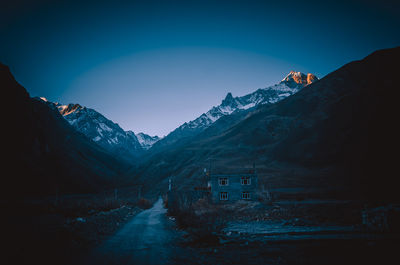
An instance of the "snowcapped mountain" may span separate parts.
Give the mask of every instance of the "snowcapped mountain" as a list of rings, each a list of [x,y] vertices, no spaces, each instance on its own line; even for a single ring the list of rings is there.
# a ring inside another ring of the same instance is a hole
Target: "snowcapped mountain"
[[[223,116],[229,115],[236,111],[246,110],[261,104],[273,104],[289,96],[294,94],[304,87],[318,80],[316,76],[310,73],[306,75],[300,72],[291,71],[280,83],[266,88],[259,89],[254,92],[241,97],[233,97],[231,93],[228,93],[224,100],[222,100],[221,104],[212,108],[207,112],[203,114],[194,120],[185,123],[176,129],[157,143],[155,146],[162,146],[176,142],[180,139],[192,136],[206,129],[217,120]]]
[[[310,73],[309,73],[306,75],[300,72],[298,72],[290,71],[290,73],[280,82],[292,88],[300,86],[305,86],[310,84],[319,79],[314,75]]]
[[[306,85],[310,84],[318,79],[315,75],[311,74],[306,75],[300,72],[291,71],[280,83],[263,89],[259,89],[252,93],[241,97],[234,97],[229,92],[220,105],[213,108],[196,119],[182,125],[181,128],[206,128],[211,124],[221,117],[232,113],[237,110],[248,109],[260,104],[270,104],[275,103],[297,92]]]
[[[62,105],[58,103],[49,102],[44,98],[39,98],[53,108],[57,109],[64,118],[78,131],[82,133],[107,150],[116,155],[129,161],[135,160],[134,158],[143,153],[143,148],[135,134],[131,131],[125,131],[117,124],[108,119],[98,112],[93,109],[82,106],[78,104],[74,104]]]
[[[137,133],[136,136],[139,142],[143,148],[143,149],[147,150],[148,149],[154,144],[160,140],[161,138],[157,136],[151,136],[144,133]]]

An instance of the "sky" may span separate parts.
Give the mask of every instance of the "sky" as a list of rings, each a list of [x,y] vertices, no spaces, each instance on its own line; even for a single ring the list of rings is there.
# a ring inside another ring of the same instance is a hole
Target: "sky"
[[[279,82],[291,70],[315,74],[320,78],[350,61],[361,59],[377,49],[390,48],[400,45],[400,8],[397,2],[352,0],[346,1],[233,1],[150,1],[76,1],[22,0],[8,1],[0,0],[0,61],[9,66],[17,81],[21,83],[32,96],[41,96],[61,104],[78,103],[98,111],[127,130],[162,136],[166,135],[184,122],[192,120],[216,105],[230,92],[235,96],[241,96]]]

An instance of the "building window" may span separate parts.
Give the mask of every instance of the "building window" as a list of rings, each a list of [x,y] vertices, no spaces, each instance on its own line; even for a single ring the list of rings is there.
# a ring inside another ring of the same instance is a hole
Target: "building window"
[[[228,179],[229,178],[219,178],[219,185],[222,186],[227,186],[229,184]]]
[[[247,200],[248,200],[252,197],[250,197],[250,192],[242,192],[242,199]]]
[[[220,200],[228,200],[228,192],[220,192]]]
[[[251,185],[251,178],[249,177],[241,177],[241,185]]]

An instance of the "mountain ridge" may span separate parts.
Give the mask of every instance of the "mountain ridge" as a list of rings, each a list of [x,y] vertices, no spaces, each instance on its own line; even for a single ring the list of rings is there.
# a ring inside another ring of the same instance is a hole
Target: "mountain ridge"
[[[299,81],[289,77],[293,75],[300,74],[301,76],[305,75],[299,72],[291,71],[280,83],[264,88],[260,88],[253,92],[240,97],[233,97],[232,93],[228,92],[225,98],[222,100],[220,105],[212,107],[210,110],[202,114],[197,118],[181,125],[155,144],[150,150],[156,152],[161,151],[168,146],[186,138],[189,138],[203,131],[217,120],[223,116],[229,115],[236,111],[241,111],[250,109],[258,105],[267,104],[273,104],[297,92],[305,86],[318,80],[316,76],[312,74],[307,74],[310,76],[309,81],[304,82],[301,80]]]
[[[139,136],[146,139],[146,141],[142,140],[139,142],[138,135],[131,131],[124,131],[118,124],[107,118],[96,110],[77,104],[72,103],[65,105],[48,101],[45,97],[38,98],[39,99],[45,102],[55,109],[59,111],[62,116],[78,131],[82,133],[90,139],[117,156],[122,158],[129,162],[135,163],[138,158],[143,155],[144,151],[150,148],[153,144],[159,140],[158,136],[151,137],[143,133]]]

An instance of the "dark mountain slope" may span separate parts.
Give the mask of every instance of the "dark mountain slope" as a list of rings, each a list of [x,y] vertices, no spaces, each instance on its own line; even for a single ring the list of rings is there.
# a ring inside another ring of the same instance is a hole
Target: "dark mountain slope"
[[[295,95],[275,105],[262,108],[240,124],[228,132],[218,140],[230,144],[241,142],[251,145],[253,141],[259,146],[275,145],[267,150],[275,159],[311,165],[339,162],[354,164],[358,159],[364,159],[368,156],[380,157],[385,156],[389,160],[393,157],[390,151],[397,139],[394,137],[395,121],[397,117],[396,99],[394,95],[399,87],[396,76],[397,68],[393,66],[400,58],[398,48],[374,53],[363,60],[351,63],[334,72]],[[238,135],[244,136],[238,139]],[[352,158],[349,162],[346,158]]]
[[[257,163],[260,175],[265,183],[273,188],[301,187],[305,190],[320,193],[324,196],[332,189],[342,197],[347,196],[373,200],[398,200],[395,184],[398,131],[395,126],[398,117],[396,92],[399,88],[397,75],[400,58],[400,47],[376,52],[362,60],[350,63],[303,89],[299,92],[275,104],[262,106],[234,122],[230,122],[218,129],[213,126],[184,146],[168,152],[151,162],[151,169],[143,169],[143,175],[149,177],[148,172],[155,176],[159,175],[159,180],[171,175],[175,176],[175,182],[183,188],[189,188],[198,181],[201,174],[201,168],[208,165],[208,161],[213,161],[214,170],[234,171],[241,167],[249,167],[253,161]]]
[[[7,156],[3,170],[6,174],[2,174],[2,195],[54,194],[57,190],[61,192],[82,192],[95,191],[106,188],[111,188],[115,185],[124,181],[124,173],[130,166],[118,160],[70,126],[66,120],[62,118],[58,111],[49,107],[46,103],[32,99],[23,87],[17,83],[7,67],[0,63],[0,85],[9,105],[5,114],[4,128],[5,136],[5,152]]]

